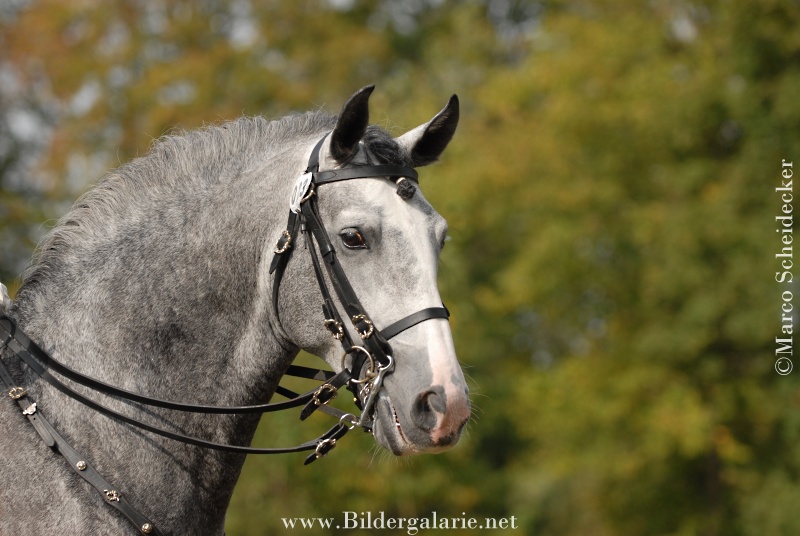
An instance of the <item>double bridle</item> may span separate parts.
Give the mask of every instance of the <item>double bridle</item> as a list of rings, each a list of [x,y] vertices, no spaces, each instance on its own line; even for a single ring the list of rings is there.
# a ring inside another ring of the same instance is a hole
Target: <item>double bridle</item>
[[[344,352],[341,375],[350,390],[356,395],[355,400],[362,412],[355,425],[371,431],[373,405],[385,375],[393,370],[392,350],[388,340],[405,330],[428,319],[450,317],[445,307],[427,308],[411,314],[381,330],[377,329],[362,305],[337,259],[336,251],[320,218],[316,192],[320,185],[352,179],[386,177],[395,181],[408,180],[416,182],[418,177],[416,170],[407,166],[390,164],[352,166],[328,171],[319,171],[319,153],[327,135],[319,140],[312,151],[306,172],[297,179],[290,200],[290,209],[287,225],[276,245],[270,271],[274,276],[272,301],[274,312],[278,316],[278,296],[280,283],[296,242],[298,232],[303,234],[323,300],[322,311],[324,318],[324,325],[341,344]],[[348,318],[361,340],[359,345],[354,344],[334,302],[323,273],[323,264],[334,291]],[[346,357],[353,354],[351,369],[346,368]],[[358,379],[365,367],[364,379]],[[336,392],[328,388],[327,393]]]
[[[306,171],[296,182],[291,196],[288,223],[276,244],[270,270],[273,275],[272,306],[277,316],[280,284],[300,233],[304,236],[323,300],[324,326],[343,347],[342,370],[338,373],[290,364],[285,374],[324,382],[319,387],[301,395],[279,385],[275,391],[289,400],[258,405],[224,407],[179,403],[140,395],[108,384],[85,375],[59,362],[35,343],[0,309],[0,347],[6,346],[43,380],[65,395],[110,418],[167,438],[205,448],[240,454],[276,454],[305,451],[313,451],[304,462],[308,464],[326,455],[349,430],[357,426],[372,432],[374,405],[385,376],[394,370],[394,361],[388,340],[410,327],[429,319],[450,317],[445,307],[427,308],[411,314],[381,330],[377,329],[360,302],[337,259],[336,252],[321,220],[317,203],[319,186],[344,180],[385,177],[399,184],[402,180],[417,181],[417,172],[411,167],[389,164],[351,166],[319,172],[319,153],[327,134],[313,148]],[[53,375],[51,371],[101,394],[149,406],[179,411],[212,414],[259,414],[303,406],[299,419],[304,420],[317,409],[338,419],[336,424],[319,437],[293,447],[275,448],[260,448],[221,444],[159,428],[117,412],[79,393]],[[62,454],[74,471],[102,494],[106,502],[125,516],[144,534],[160,534],[154,524],[141,514],[60,435],[29,398],[25,388],[17,385],[6,367],[0,359],[0,381],[48,447]],[[359,417],[327,405],[344,385],[355,394],[355,402],[361,411]],[[355,344],[339,313],[323,273],[323,264],[338,300],[360,339],[360,344]],[[348,355],[351,359],[350,367],[346,367]]]

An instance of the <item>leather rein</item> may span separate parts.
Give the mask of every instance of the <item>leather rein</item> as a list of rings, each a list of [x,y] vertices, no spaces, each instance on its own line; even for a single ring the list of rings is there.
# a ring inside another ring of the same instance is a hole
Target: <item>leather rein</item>
[[[215,406],[180,403],[145,396],[113,386],[85,375],[59,362],[29,338],[7,314],[0,312],[0,347],[6,346],[38,376],[60,392],[93,410],[115,420],[173,440],[205,448],[239,454],[278,454],[306,451],[313,451],[305,460],[306,465],[326,455],[350,429],[360,425],[367,432],[372,432],[374,404],[385,376],[394,370],[394,361],[388,340],[410,327],[429,319],[450,317],[446,307],[427,308],[411,314],[379,331],[363,308],[337,259],[336,252],[321,220],[316,199],[319,185],[352,179],[385,177],[397,182],[405,179],[417,182],[417,171],[410,167],[390,164],[354,166],[319,172],[319,154],[327,133],[313,148],[305,173],[297,180],[292,195],[287,226],[277,241],[269,272],[274,275],[272,300],[274,313],[278,314],[279,287],[299,235],[303,234],[323,299],[324,326],[342,345],[344,353],[341,373],[291,365],[284,374],[323,382],[318,388],[299,394],[279,385],[275,392],[285,397],[286,401],[246,406]],[[99,393],[144,405],[178,411],[211,414],[261,414],[303,406],[299,419],[304,420],[318,409],[339,421],[319,437],[293,447],[261,448],[222,444],[162,429],[115,411],[85,396],[59,380],[52,372]],[[141,514],[66,441],[45,418],[24,388],[16,384],[4,363],[0,359],[0,381],[9,397],[14,400],[47,446],[63,455],[73,470],[102,494],[106,502],[126,517],[143,534],[160,534],[155,525]],[[352,391],[361,413],[359,417],[328,405],[343,385]],[[344,324],[324,276],[323,265],[338,300],[361,340],[356,345]],[[351,359],[350,367],[345,366],[349,355]]]

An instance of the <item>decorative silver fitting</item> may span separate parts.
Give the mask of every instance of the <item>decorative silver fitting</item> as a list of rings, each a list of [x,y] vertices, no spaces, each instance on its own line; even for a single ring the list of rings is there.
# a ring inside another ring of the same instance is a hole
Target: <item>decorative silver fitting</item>
[[[297,214],[301,213],[301,207],[302,203],[309,199],[314,193],[312,182],[313,182],[313,173],[307,172],[297,178],[290,196],[289,206],[291,211]]]
[[[8,294],[6,286],[0,283],[0,312],[9,312],[12,306],[12,302]]]
[[[79,471],[83,471],[87,469],[88,465],[86,461],[81,460],[76,463],[76,466]]]
[[[114,490],[103,490],[103,492],[107,501],[112,502],[119,502],[120,498],[120,495],[118,491]]]
[[[27,416],[33,415],[37,412],[37,407],[36,403],[32,403],[32,404],[22,411],[23,415],[29,415]]]
[[[141,529],[140,529],[143,534],[148,534],[152,533],[154,529],[154,525],[150,523],[146,523],[142,525]]]
[[[27,394],[26,390],[22,387],[12,387],[8,392],[9,397],[14,400],[18,400]]]

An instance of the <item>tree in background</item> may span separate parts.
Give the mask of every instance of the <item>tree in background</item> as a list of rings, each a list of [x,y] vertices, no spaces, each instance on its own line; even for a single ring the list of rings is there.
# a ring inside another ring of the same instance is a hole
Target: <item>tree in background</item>
[[[374,120],[400,133],[425,119],[457,91],[463,102],[462,126],[440,165],[421,171],[424,194],[450,222],[451,234],[441,265],[441,289],[450,310],[457,348],[471,378],[476,417],[460,447],[447,454],[391,463],[370,452],[373,439],[357,435],[310,471],[292,457],[248,460],[229,514],[228,534],[255,535],[282,531],[281,517],[340,517],[343,510],[385,512],[386,516],[516,516],[521,533],[543,535],[775,535],[800,533],[792,507],[800,502],[800,399],[794,374],[782,378],[774,372],[774,337],[780,334],[775,228],[781,159],[800,159],[800,33],[800,9],[794,1],[552,1],[496,0],[407,2],[342,0],[294,2],[40,2],[2,10],[0,77],[0,277],[16,275],[37,230],[110,167],[146,151],[153,137],[250,113],[273,116],[321,105],[333,112],[354,89],[375,81]],[[296,443],[316,433],[290,416],[271,417],[256,439],[262,444]],[[28,163],[40,153],[44,156],[34,169]]]

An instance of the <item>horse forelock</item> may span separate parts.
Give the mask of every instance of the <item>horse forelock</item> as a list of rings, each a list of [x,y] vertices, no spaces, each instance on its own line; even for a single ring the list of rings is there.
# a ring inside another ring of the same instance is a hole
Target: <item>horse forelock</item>
[[[376,158],[382,164],[387,164],[412,166],[411,158],[406,151],[404,151],[394,138],[387,132],[381,128],[375,125],[370,125],[362,139],[369,153]]]

